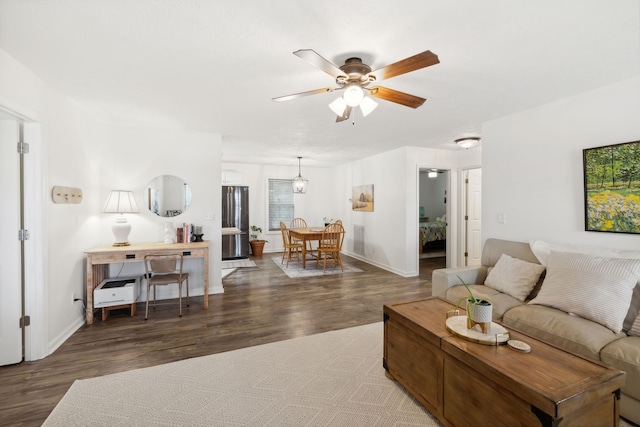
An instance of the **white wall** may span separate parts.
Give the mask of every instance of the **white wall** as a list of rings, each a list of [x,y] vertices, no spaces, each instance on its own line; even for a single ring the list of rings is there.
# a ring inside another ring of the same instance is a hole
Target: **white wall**
[[[346,235],[344,249],[346,253],[398,274],[408,277],[418,275],[418,263],[419,169],[436,168],[450,171],[448,214],[448,218],[457,218],[459,206],[459,176],[465,168],[480,166],[481,147],[462,151],[452,150],[442,150],[414,147],[405,147],[399,149],[373,156],[336,168],[336,182],[342,183],[342,190],[335,191],[338,202],[336,208],[342,211],[341,216],[345,224]],[[348,200],[351,196],[351,187],[366,184],[374,184],[375,212],[353,212]],[[451,224],[449,228],[448,264],[454,266],[460,262],[454,255],[459,245],[457,229],[460,224]],[[353,227],[356,224],[365,226],[365,257],[353,252]]]
[[[206,239],[212,240],[210,267],[210,292],[221,292],[220,259],[214,254],[220,251],[220,225],[218,221],[204,222],[205,212],[220,212],[220,174],[221,140],[220,135],[195,132],[139,129],[105,125],[90,117],[0,49],[0,105],[42,124],[42,146],[29,154],[41,160],[42,199],[35,201],[43,206],[44,236],[33,236],[32,243],[42,242],[43,263],[32,267],[43,271],[37,284],[27,289],[27,309],[33,321],[27,332],[27,360],[42,358],[54,350],[85,322],[81,303],[71,303],[71,294],[85,295],[86,271],[84,251],[99,245],[109,245],[113,240],[110,229],[114,216],[101,213],[108,191],[117,187],[135,191],[139,206],[144,207],[142,192],[148,181],[158,174],[174,174],[183,178],[192,185],[194,203],[188,212],[173,219],[203,225]],[[145,212],[130,217],[133,227],[130,242],[162,241],[164,235],[163,220]],[[81,204],[68,205],[54,204],[49,194],[54,185],[81,187],[85,196]],[[202,280],[198,281],[198,267],[194,267],[196,278],[193,282],[193,295],[202,294]],[[43,300],[40,306],[30,302]]]
[[[523,241],[535,239],[612,247],[620,249],[638,249],[638,235],[633,235],[584,231],[584,203],[582,149],[640,140],[640,77],[630,79],[483,124],[483,197],[482,218],[483,238],[492,237]],[[505,224],[497,224],[497,214],[505,214]]]
[[[242,163],[222,163],[222,169],[237,171],[242,175],[242,185],[249,187],[249,210],[250,224],[261,227],[264,231],[262,237],[268,241],[263,252],[281,252],[283,248],[280,230],[267,231],[268,219],[268,179],[291,179],[298,175],[298,166],[296,161],[295,165],[289,166],[265,165]],[[336,188],[332,168],[306,167],[302,158],[301,175],[309,180],[308,191],[304,194],[294,194],[295,216],[304,218],[310,226],[323,226],[323,217],[339,218],[337,211],[333,208],[335,197],[334,192]]]

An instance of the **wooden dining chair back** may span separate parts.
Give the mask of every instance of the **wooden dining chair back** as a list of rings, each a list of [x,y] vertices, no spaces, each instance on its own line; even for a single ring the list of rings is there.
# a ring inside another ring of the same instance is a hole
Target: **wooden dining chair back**
[[[281,221],[280,224],[283,242],[283,254],[282,258],[281,263],[284,263],[285,255],[287,259],[286,266],[288,268],[289,261],[291,260],[294,251],[298,262],[300,259],[300,254],[303,246],[301,241],[293,242],[292,241],[285,223]]]
[[[148,317],[149,303],[151,287],[153,287],[153,308],[155,309],[157,305],[156,296],[156,290],[157,286],[164,286],[172,284],[178,284],[179,316],[182,317],[182,291],[183,283],[186,283],[186,290],[187,306],[189,306],[189,282],[188,284],[189,273],[183,272],[183,255],[177,254],[175,255],[147,255],[144,257],[145,273],[145,277],[147,281],[147,293],[146,300],[145,321]]]
[[[317,249],[318,253],[316,260],[316,269],[318,265],[318,263],[322,258],[323,262],[323,271],[326,272],[326,267],[327,261],[333,261],[335,265],[340,265],[342,272],[344,270],[341,258],[341,250],[345,232],[343,227],[341,224],[333,223],[325,227]]]
[[[306,222],[303,218],[294,218],[291,222],[289,227],[292,229],[301,228],[307,228],[308,226]],[[312,254],[313,250],[311,241],[308,241],[308,247],[307,251]],[[292,243],[302,243],[302,240],[296,238],[292,238]]]
[[[306,221],[302,218],[294,218],[291,222],[289,227],[292,228],[306,228],[308,227]]]

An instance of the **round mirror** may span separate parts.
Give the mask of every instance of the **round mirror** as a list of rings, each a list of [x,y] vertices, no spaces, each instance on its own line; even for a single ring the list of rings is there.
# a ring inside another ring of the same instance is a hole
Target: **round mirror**
[[[191,203],[192,195],[189,185],[185,181],[178,177],[170,175],[162,175],[153,179],[146,187],[144,197],[149,211],[161,217],[173,217],[181,214],[187,210]]]

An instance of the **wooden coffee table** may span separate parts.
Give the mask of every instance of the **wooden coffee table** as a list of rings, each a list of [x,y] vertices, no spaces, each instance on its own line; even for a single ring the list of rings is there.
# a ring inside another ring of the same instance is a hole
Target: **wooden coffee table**
[[[503,345],[494,346],[475,343],[449,333],[445,328],[446,313],[456,306],[441,298],[428,298],[423,300],[385,304],[384,309],[384,367],[388,376],[398,382],[446,426],[606,426],[619,427],[619,394],[625,380],[625,372],[608,367],[598,362],[572,354],[509,328],[510,337],[531,345],[531,353],[522,353]]]

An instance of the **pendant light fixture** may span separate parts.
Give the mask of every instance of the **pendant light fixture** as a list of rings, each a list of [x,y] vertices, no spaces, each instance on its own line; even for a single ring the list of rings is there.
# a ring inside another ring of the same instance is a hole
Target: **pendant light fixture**
[[[295,193],[302,194],[306,193],[307,188],[308,184],[308,180],[301,176],[301,172],[300,163],[302,157],[296,157],[298,158],[299,166],[299,175],[292,179],[293,192]]]

